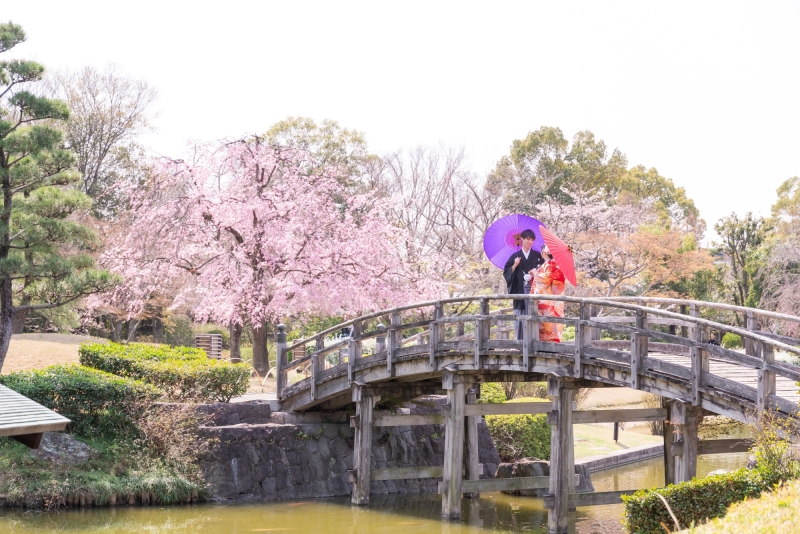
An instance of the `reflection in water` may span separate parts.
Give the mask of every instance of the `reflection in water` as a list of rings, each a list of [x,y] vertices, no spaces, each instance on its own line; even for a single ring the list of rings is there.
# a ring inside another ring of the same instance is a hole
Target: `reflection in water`
[[[144,534],[215,533],[290,533],[294,532],[377,534],[387,533],[460,534],[527,532],[540,533],[546,531],[547,514],[541,499],[509,496],[501,493],[484,493],[480,499],[463,499],[463,520],[456,522],[440,521],[441,501],[439,495],[372,495],[370,507],[351,507],[348,498],[239,505],[201,505],[180,507],[102,508],[50,513],[15,511],[0,511],[0,532],[24,534],[57,532],[82,533],[125,533],[136,532]],[[660,458],[593,474],[592,480],[597,491],[663,486],[663,464]],[[581,508],[571,515],[571,530],[580,534],[621,532],[622,504]],[[747,453],[699,457],[698,475],[703,476],[716,469],[736,469],[746,464]]]

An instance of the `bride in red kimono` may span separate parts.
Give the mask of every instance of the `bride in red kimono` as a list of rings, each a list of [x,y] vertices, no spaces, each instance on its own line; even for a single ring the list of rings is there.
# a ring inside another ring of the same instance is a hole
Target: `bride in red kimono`
[[[552,257],[546,245],[541,249],[541,254],[546,262],[538,268],[534,277],[535,282],[530,293],[542,295],[562,295],[565,288],[565,277]],[[564,324],[560,323],[550,323],[540,322],[539,341],[560,342]],[[540,316],[564,317],[564,301],[557,301],[538,300],[538,312]]]

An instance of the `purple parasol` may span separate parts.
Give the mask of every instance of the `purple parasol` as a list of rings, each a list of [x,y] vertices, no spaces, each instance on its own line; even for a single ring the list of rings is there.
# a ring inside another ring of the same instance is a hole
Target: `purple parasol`
[[[539,252],[545,243],[538,226],[544,226],[539,220],[523,214],[512,214],[499,219],[490,225],[484,236],[484,250],[487,257],[493,264],[502,270],[511,255],[521,249],[518,237],[520,233],[527,229],[534,231],[536,238],[531,249]]]

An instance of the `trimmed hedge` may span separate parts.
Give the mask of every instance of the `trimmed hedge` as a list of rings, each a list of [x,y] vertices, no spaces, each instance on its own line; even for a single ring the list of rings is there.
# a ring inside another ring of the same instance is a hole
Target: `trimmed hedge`
[[[504,390],[501,384],[496,382],[487,382],[485,383],[481,383],[480,388],[480,397],[478,400],[478,404],[491,403],[493,404],[506,402],[507,398]]]
[[[68,418],[73,422],[68,426],[72,432],[86,436],[112,434],[130,427],[130,412],[143,402],[154,400],[160,393],[158,389],[141,381],[123,378],[107,372],[73,364],[51,366],[41,370],[22,371],[0,376],[0,383],[25,396]]]
[[[750,498],[758,498],[762,492],[772,487],[771,481],[767,481],[755,470],[741,469],[734,472],[711,476],[665,487],[657,490],[641,490],[629,496],[622,497],[625,509],[625,523],[628,532],[634,534],[660,534],[664,532],[662,524],[672,527],[674,523],[663,503],[654,493],[659,492],[669,504],[682,528],[688,528],[693,522],[697,525],[713,518],[724,516],[729,505]]]
[[[531,457],[543,460],[549,460],[550,456],[551,433],[546,414],[538,414],[534,415],[525,414],[521,415],[493,415],[484,417],[501,459],[505,462],[515,461],[522,458]],[[528,397],[516,399],[507,402],[533,402],[537,401],[548,402],[548,400]]]
[[[141,380],[158,387],[169,400],[194,400],[212,402],[229,402],[232,397],[246,393],[252,368],[247,364],[235,364],[208,358],[202,349],[183,347],[155,346],[140,344],[111,344],[83,344],[80,348],[80,360],[81,364],[122,376]]]

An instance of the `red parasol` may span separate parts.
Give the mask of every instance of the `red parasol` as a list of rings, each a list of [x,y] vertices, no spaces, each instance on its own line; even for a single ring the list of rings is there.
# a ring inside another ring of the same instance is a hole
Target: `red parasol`
[[[545,227],[540,225],[539,228],[542,236],[549,250],[565,277],[573,286],[577,286],[574,262],[571,247],[565,243],[553,233]]]

